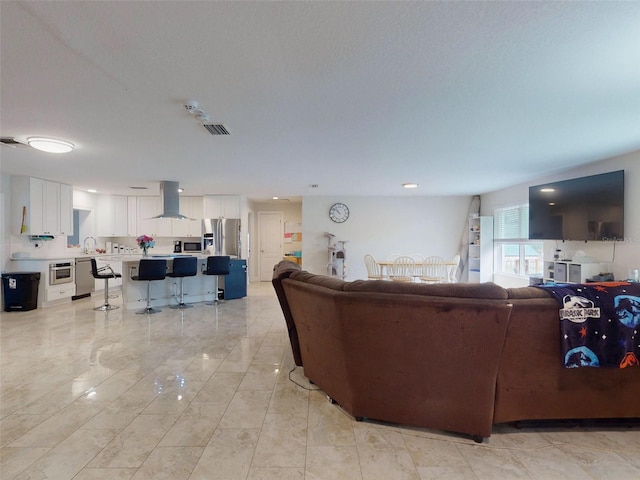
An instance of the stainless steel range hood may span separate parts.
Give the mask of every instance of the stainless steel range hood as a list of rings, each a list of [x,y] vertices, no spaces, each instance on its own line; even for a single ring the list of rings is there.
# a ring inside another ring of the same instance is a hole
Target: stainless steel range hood
[[[190,218],[179,213],[179,183],[175,181],[160,181],[160,194],[162,206],[162,213],[159,215],[151,218],[191,219]]]

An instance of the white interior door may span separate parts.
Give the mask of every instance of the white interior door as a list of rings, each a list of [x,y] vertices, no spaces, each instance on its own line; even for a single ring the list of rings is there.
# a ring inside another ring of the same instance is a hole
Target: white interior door
[[[283,258],[283,238],[284,234],[283,223],[283,212],[258,212],[259,218],[259,243],[260,273],[259,275],[260,281],[271,281],[273,273],[273,266]]]

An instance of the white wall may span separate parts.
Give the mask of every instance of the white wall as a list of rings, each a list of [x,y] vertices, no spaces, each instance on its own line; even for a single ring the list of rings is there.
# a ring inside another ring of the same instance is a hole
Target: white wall
[[[640,268],[640,150],[629,154],[608,159],[550,176],[542,177],[529,182],[498,191],[486,194],[481,196],[481,215],[493,215],[495,208],[524,203],[528,203],[528,190],[529,186],[550,182],[604,173],[619,170],[625,170],[625,240],[621,242],[607,242],[545,241],[545,261],[553,260],[554,249],[558,248],[562,249],[564,257],[570,258],[578,251],[583,251],[587,255],[592,257],[597,261],[609,263],[616,280],[626,279],[630,268]],[[496,277],[495,282],[505,286],[523,285],[527,283],[522,281],[514,283],[508,279]]]
[[[0,271],[5,272],[9,271],[8,260],[10,253],[10,233],[6,219],[10,218],[10,203],[11,199],[10,180],[10,176],[6,175],[0,175]]]
[[[347,280],[368,278],[363,255],[371,254],[378,259],[387,259],[393,254],[419,254],[425,256],[438,255],[449,259],[458,252],[462,236],[467,239],[466,224],[471,196],[424,197],[341,197],[308,196],[303,199],[302,214],[303,236],[302,263],[304,269],[317,274],[326,274],[328,260],[326,232],[334,234],[336,240],[347,240]],[[345,223],[339,224],[330,221],[328,214],[331,205],[337,202],[345,203],[351,209],[349,218]]]

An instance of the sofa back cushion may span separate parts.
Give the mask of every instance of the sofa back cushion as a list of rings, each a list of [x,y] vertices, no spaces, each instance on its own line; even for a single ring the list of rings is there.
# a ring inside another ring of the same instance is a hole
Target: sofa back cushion
[[[532,286],[526,286],[528,287],[510,288],[506,289],[507,293],[509,299],[532,299],[539,298],[546,299],[546,298],[553,299],[552,295],[545,289],[539,288]]]
[[[349,292],[363,292],[418,295],[427,296],[488,299],[503,300],[507,299],[507,291],[503,288],[491,282],[481,283],[428,284],[393,282],[381,280],[358,280],[351,282],[347,282],[344,286],[344,291]]]
[[[316,285],[334,290],[340,291],[344,290],[344,288],[348,283],[341,279],[335,277],[331,277],[323,275],[319,275],[307,272],[307,271],[302,270],[298,271],[292,272],[289,278],[296,281]]]

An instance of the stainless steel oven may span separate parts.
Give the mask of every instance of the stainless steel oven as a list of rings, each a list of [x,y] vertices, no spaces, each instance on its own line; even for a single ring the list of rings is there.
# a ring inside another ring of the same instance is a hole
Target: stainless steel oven
[[[49,264],[49,284],[54,285],[70,283],[74,283],[74,267],[73,262],[61,262],[59,263],[53,263]]]

